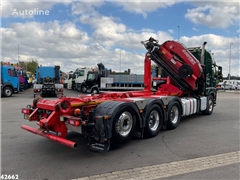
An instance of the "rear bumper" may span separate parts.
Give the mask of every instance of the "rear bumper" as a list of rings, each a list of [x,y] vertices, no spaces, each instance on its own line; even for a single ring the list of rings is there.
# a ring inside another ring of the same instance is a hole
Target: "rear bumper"
[[[46,133],[44,129],[38,129],[30,127],[31,126],[22,125],[21,128],[34,134],[36,134],[51,140],[59,143],[64,145],[75,149],[77,147],[77,143],[55,135],[48,133]]]

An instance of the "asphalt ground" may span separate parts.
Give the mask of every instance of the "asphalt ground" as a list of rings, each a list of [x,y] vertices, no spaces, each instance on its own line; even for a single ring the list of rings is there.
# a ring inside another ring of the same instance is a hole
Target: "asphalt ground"
[[[199,114],[183,118],[177,129],[170,131],[162,131],[156,137],[149,139],[141,139],[135,138],[124,146],[115,148],[106,153],[98,153],[90,151],[87,147],[84,138],[75,133],[69,133],[68,138],[75,141],[79,144],[79,148],[74,150],[25,131],[20,128],[21,124],[25,124],[36,128],[36,123],[25,121],[21,112],[21,108],[32,102],[33,97],[31,88],[10,98],[1,98],[1,175],[18,175],[19,179],[28,180],[41,179],[39,180],[99,179],[166,179],[239,179],[239,94],[233,91],[219,92],[216,106],[211,116],[203,116]],[[65,90],[65,95],[73,96],[77,96],[77,92],[69,90]]]

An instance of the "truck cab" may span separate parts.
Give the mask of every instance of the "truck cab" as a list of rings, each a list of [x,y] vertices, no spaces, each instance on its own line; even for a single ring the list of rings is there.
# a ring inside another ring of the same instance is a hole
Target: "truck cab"
[[[99,93],[99,92],[100,76],[98,72],[96,71],[89,71],[87,75],[87,76],[86,80],[82,83],[81,88],[81,92],[86,93]]]
[[[213,95],[214,104],[216,104],[217,88],[216,90],[217,80],[222,78],[222,67],[216,65],[216,63],[214,59],[213,53],[212,53],[204,48],[200,49],[201,48],[189,48],[189,50],[200,62],[202,61],[204,71],[203,71],[205,79],[204,79],[202,84],[204,84],[203,88],[203,92],[205,96]]]
[[[88,72],[92,70],[89,68],[77,68],[74,73],[75,77],[75,88],[74,87],[71,89],[76,89],[76,90],[80,92],[81,90],[81,85],[87,78]]]
[[[48,95],[56,96],[61,95],[63,95],[63,84],[60,83],[60,66],[40,66],[36,68],[36,73],[35,71],[36,77],[36,82],[33,87],[34,94],[34,98],[37,95],[43,96]]]
[[[13,96],[11,95],[14,93],[18,93],[20,91],[19,80],[18,78],[16,69],[12,66],[7,66],[3,65],[2,67],[1,65],[1,95],[7,97]]]
[[[25,83],[24,72],[22,68],[20,67],[15,67],[17,74],[19,80],[20,90],[21,91],[25,89]]]

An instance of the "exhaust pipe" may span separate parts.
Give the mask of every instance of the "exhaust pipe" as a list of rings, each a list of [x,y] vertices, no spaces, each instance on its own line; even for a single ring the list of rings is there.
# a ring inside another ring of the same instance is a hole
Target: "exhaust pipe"
[[[201,64],[204,64],[204,57],[205,59],[204,55],[205,51],[205,46],[207,43],[208,42],[204,42],[202,46],[201,58],[200,59]]]
[[[75,149],[77,147],[77,143],[66,139],[52,134],[44,133],[43,130],[30,127],[31,126],[21,125],[21,128],[34,134],[36,134],[44,137],[51,140],[59,143],[72,148]]]

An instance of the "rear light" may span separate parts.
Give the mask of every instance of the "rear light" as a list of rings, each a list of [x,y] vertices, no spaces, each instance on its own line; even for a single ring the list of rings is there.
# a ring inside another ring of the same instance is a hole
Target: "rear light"
[[[74,114],[76,115],[80,115],[81,111],[81,110],[77,108],[77,109],[74,110]]]
[[[22,113],[25,114],[31,114],[31,110],[30,109],[22,108]]]
[[[40,89],[34,89],[34,92],[40,92],[42,90]]]
[[[63,89],[57,89],[58,92],[63,92]]]
[[[72,119],[68,119],[68,124],[70,124],[74,126],[80,126],[81,122],[78,120]]]

